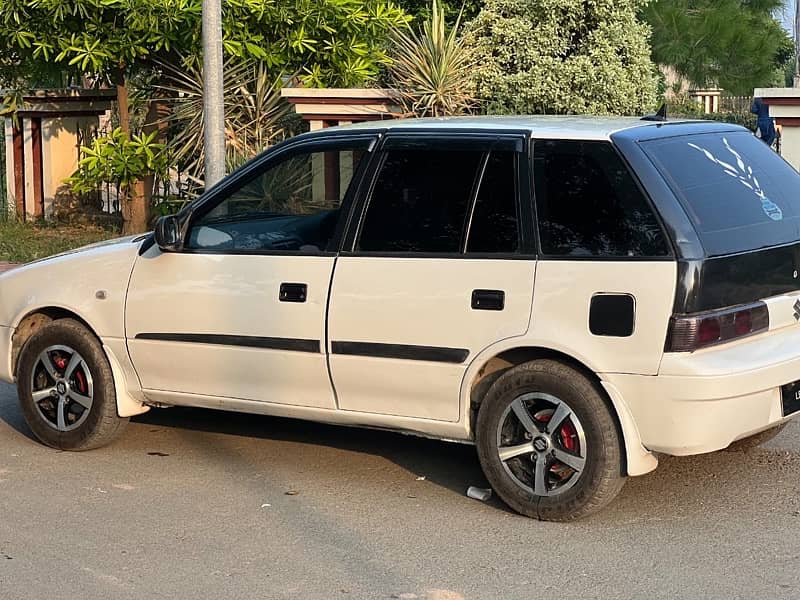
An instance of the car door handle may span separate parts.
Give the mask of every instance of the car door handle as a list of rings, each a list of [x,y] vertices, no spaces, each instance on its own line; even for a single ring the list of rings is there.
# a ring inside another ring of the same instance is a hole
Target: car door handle
[[[297,302],[301,303],[306,301],[307,295],[307,284],[301,283],[281,283],[279,291],[279,301],[284,302]]]
[[[474,310],[491,310],[500,311],[504,309],[505,293],[501,290],[493,290],[477,289],[472,292],[471,307]]]

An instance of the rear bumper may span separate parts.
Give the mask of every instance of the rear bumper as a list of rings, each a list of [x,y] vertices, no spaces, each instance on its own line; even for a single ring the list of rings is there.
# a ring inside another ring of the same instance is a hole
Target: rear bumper
[[[715,451],[726,447],[733,442],[777,425],[800,414],[799,412],[784,418],[780,386],[800,379],[800,326],[769,333],[728,347],[696,352],[664,355],[659,375],[601,374],[602,379],[615,387],[629,408],[638,430],[643,445],[649,450],[674,455],[689,455]]]
[[[708,387],[713,388],[713,382],[706,379],[654,376],[615,375],[606,377],[617,389],[629,406],[644,446],[651,451],[674,455],[691,455],[715,451],[726,447],[735,441],[776,425],[783,421],[779,386],[759,391],[728,397],[722,397],[712,392],[701,398],[696,390]]]

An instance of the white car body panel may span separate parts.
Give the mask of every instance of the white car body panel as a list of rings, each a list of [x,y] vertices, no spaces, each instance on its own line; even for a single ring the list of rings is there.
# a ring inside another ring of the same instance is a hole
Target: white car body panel
[[[11,340],[15,329],[26,315],[44,309],[56,308],[72,313],[85,322],[100,339],[111,364],[114,374],[119,416],[130,416],[148,411],[128,355],[125,342],[124,317],[124,303],[131,271],[140,247],[135,235],[97,244],[15,268],[0,275],[0,325],[0,351],[3,359],[0,363],[0,380],[14,382],[14,367],[11,363]]]
[[[133,271],[126,309],[126,324],[130,354],[145,390],[155,390],[327,408],[335,407],[325,356],[320,350],[325,336],[325,317],[328,289],[335,258],[331,256],[288,256],[228,255],[193,253],[162,253],[155,245],[141,257]],[[290,338],[317,342],[317,352],[300,352],[242,346],[136,338],[148,334],[203,334],[265,338]],[[306,302],[278,302],[280,283],[300,281],[309,284]]]
[[[25,315],[45,307],[60,307],[75,313],[91,325],[95,333],[101,338],[110,337],[124,338],[124,302],[129,279],[140,245],[134,242],[135,237],[125,237],[76,250],[15,268],[0,275],[0,325],[16,327]],[[96,294],[101,290],[105,292],[105,298],[99,299]]]
[[[575,358],[596,373],[618,372],[654,375],[658,372],[675,294],[677,264],[673,261],[593,261],[544,260],[538,263],[530,336],[537,340],[547,340],[548,346]],[[633,335],[626,337],[598,336],[589,332],[589,308],[592,296],[600,293],[617,293],[633,295],[635,303],[635,323]]]
[[[341,409],[456,422],[465,414],[459,410],[459,389],[471,356],[498,340],[524,334],[528,327],[536,266],[536,261],[432,258],[344,257],[338,259],[333,280],[329,318],[329,345],[340,341],[423,346],[467,351],[466,359],[444,362],[340,354],[333,351],[330,356],[331,374]],[[472,291],[480,289],[505,291],[504,310],[478,310],[471,308]]]

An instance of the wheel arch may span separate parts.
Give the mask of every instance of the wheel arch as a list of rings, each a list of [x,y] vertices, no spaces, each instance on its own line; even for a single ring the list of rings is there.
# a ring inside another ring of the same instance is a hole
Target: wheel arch
[[[72,319],[83,325],[96,339],[101,346],[111,366],[116,394],[117,412],[120,417],[128,417],[147,412],[150,407],[144,404],[142,393],[125,348],[124,340],[119,344],[109,344],[103,340],[92,325],[84,316],[69,308],[57,305],[48,305],[31,309],[17,319],[11,339],[10,366],[12,378],[16,378],[20,353],[31,336],[42,327],[53,321],[63,319]],[[133,386],[129,385],[131,378],[137,383]]]
[[[644,447],[631,411],[619,392],[613,385],[606,381],[584,361],[564,351],[543,345],[515,345],[483,352],[475,358],[467,371],[462,388],[465,397],[462,405],[470,438],[474,439],[475,424],[481,403],[491,385],[507,370],[521,364],[535,360],[550,359],[566,364],[586,376],[595,386],[606,402],[615,421],[623,446],[623,464],[621,470],[623,475],[640,475],[652,471],[658,464],[656,457]]]
[[[13,325],[14,332],[11,341],[11,375],[16,377],[20,352],[30,337],[43,326],[53,321],[66,318],[74,319],[85,327],[102,343],[94,328],[83,316],[68,308],[56,305],[49,305],[30,309],[24,314],[18,317]]]

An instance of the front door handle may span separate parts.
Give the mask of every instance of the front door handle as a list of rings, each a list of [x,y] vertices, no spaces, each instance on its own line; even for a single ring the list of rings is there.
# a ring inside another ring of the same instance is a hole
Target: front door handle
[[[280,285],[279,296],[279,301],[284,302],[297,302],[302,303],[306,301],[307,295],[307,284],[301,283],[283,283]]]
[[[493,290],[477,289],[472,292],[471,307],[474,310],[489,310],[500,311],[504,309],[505,293],[501,290]]]

